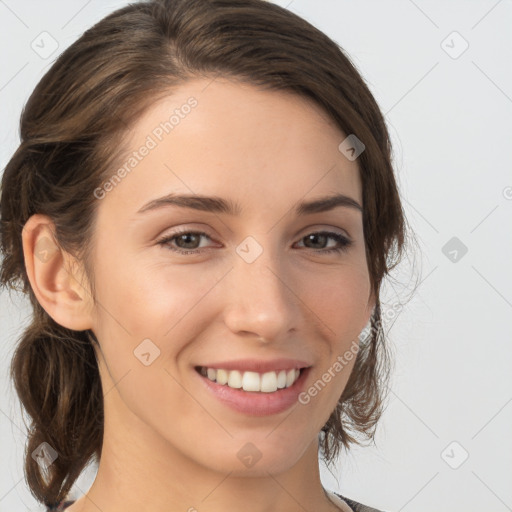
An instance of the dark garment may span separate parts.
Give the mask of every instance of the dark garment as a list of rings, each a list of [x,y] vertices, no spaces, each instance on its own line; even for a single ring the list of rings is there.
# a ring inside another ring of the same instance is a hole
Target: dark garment
[[[335,492],[336,495],[345,501],[354,512],[383,512],[383,511],[373,508],[367,506],[349,499]]]
[[[382,512],[382,511],[366,506],[362,504],[349,499],[337,493],[334,493],[339,497],[345,501],[354,512]],[[48,512],[61,512],[75,501],[64,501],[56,508],[47,508]]]
[[[47,508],[47,512],[60,512],[64,510],[64,509],[68,507],[76,501],[62,501],[58,506],[54,507],[49,507]]]

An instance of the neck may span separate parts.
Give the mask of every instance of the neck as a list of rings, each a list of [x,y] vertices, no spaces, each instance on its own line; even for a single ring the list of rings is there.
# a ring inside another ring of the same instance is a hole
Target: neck
[[[294,512],[298,510],[335,511],[340,509],[326,496],[320,480],[318,457],[318,440],[314,439],[295,463],[285,471],[273,472],[268,469],[248,471],[244,469],[221,473],[192,460],[124,407],[112,396],[117,394],[114,388],[105,403],[105,422],[102,453],[96,478],[87,494],[69,508],[69,512],[95,512],[102,510],[112,512],[134,512],[149,511],[154,512],[197,511],[219,512],[227,510],[243,510],[247,512]]]

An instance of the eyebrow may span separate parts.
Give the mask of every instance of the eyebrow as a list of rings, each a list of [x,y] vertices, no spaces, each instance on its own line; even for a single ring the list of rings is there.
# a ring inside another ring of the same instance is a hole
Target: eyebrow
[[[167,195],[153,200],[147,203],[138,210],[137,214],[153,211],[160,208],[172,205],[207,212],[232,215],[235,216],[240,215],[242,209],[240,205],[231,201],[216,196],[192,195],[177,195],[172,193]],[[328,211],[338,207],[342,207],[354,209],[363,212],[362,207],[357,201],[350,197],[342,194],[336,194],[308,201],[298,203],[295,208],[295,212],[297,216],[301,216]]]

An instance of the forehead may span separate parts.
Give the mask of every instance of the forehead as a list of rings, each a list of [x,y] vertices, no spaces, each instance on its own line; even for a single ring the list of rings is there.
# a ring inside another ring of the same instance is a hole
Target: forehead
[[[122,181],[118,179],[113,191],[108,193],[108,202],[114,204],[121,201],[134,212],[147,200],[171,192],[196,193],[226,197],[244,205],[247,209],[269,207],[275,204],[292,203],[302,198],[339,192],[349,195],[361,204],[361,188],[357,161],[349,161],[337,148],[346,136],[316,103],[300,96],[283,91],[264,90],[255,86],[225,79],[195,79],[184,84],[153,104],[136,123],[125,139],[128,150],[121,159],[119,168],[124,168]]]

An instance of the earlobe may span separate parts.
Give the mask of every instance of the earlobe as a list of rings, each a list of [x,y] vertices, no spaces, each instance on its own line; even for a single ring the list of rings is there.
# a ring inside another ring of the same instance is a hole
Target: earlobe
[[[57,323],[67,328],[78,331],[92,328],[92,298],[87,285],[81,281],[83,274],[75,258],[61,248],[56,241],[54,224],[49,217],[41,214],[35,214],[28,219],[22,231],[22,238],[25,266],[32,289],[39,303],[52,318]]]

